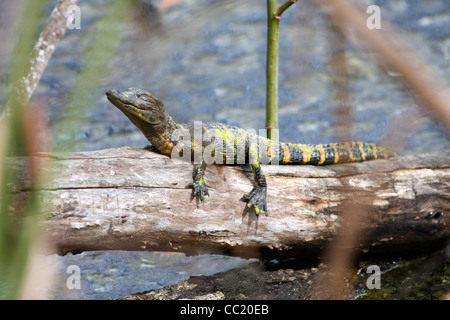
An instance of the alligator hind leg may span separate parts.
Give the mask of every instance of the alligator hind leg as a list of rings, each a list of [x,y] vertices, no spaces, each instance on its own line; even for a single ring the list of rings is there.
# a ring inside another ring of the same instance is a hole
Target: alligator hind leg
[[[250,193],[243,196],[240,200],[246,202],[247,201],[246,210],[250,210],[253,206],[257,217],[262,210],[267,216],[266,193],[267,187],[266,182],[266,178],[262,172],[259,157],[259,148],[257,142],[249,144],[249,160],[252,167],[253,172],[254,176],[254,186]]]

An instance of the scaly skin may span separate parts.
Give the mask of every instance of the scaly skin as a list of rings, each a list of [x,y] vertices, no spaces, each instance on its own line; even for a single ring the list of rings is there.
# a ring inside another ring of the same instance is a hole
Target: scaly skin
[[[394,152],[372,143],[359,142],[334,143],[313,145],[286,143],[278,143],[239,128],[215,122],[202,123],[201,128],[185,124],[177,124],[166,111],[162,102],[152,95],[144,90],[135,88],[130,88],[125,91],[110,90],[106,94],[109,101],[122,111],[143,133],[153,146],[161,153],[169,156],[182,155],[186,149],[192,154],[187,154],[187,159],[194,161],[193,182],[186,186],[193,189],[191,198],[203,201],[208,192],[208,186],[205,182],[204,175],[208,161],[214,160],[216,164],[250,164],[254,174],[254,186],[251,192],[243,196],[240,200],[247,202],[246,209],[254,208],[257,216],[262,210],[267,216],[266,195],[266,179],[261,169],[261,163],[298,164],[323,165],[370,160],[395,156]],[[195,140],[196,129],[201,129],[201,141]],[[191,137],[185,140],[177,139],[177,136]],[[200,158],[196,157],[200,153]]]

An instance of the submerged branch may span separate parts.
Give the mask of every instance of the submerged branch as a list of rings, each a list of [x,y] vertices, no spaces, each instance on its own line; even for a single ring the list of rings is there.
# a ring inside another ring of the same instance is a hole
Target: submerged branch
[[[66,14],[70,6],[78,4],[79,0],[59,0],[50,16],[48,21],[32,51],[28,70],[25,71],[24,76],[20,78],[15,89],[16,91],[12,93],[13,97],[12,100],[8,101],[6,108],[0,116],[0,120],[4,118],[10,114],[10,108],[14,105],[14,101],[21,105],[25,105],[29,100],[38,84],[44,71],[45,70],[52,55],[56,48],[59,41],[65,33],[67,28],[67,19]]]

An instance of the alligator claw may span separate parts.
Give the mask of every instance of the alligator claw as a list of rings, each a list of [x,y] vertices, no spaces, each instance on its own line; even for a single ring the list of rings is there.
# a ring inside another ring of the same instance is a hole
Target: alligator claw
[[[247,202],[246,208],[244,209],[249,210],[253,207],[255,211],[256,216],[258,216],[261,211],[267,216],[268,215],[267,211],[266,198],[266,189],[265,187],[261,187],[255,186],[249,194],[244,194],[246,195],[242,196],[240,200],[244,202]]]
[[[191,201],[195,198],[194,197],[198,200],[199,198],[202,203],[204,200],[204,195],[210,196],[209,195],[208,188],[206,187],[210,187],[202,180],[198,181],[195,181],[190,183],[185,187],[188,188],[192,188]]]

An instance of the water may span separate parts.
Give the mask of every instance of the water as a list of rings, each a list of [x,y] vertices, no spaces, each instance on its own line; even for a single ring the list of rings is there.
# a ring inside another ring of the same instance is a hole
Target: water
[[[51,281],[43,283],[34,289],[37,296],[60,300],[69,299],[83,299],[90,300],[119,298],[128,294],[148,291],[161,288],[187,279],[192,276],[208,275],[246,266],[251,263],[256,261],[256,259],[247,260],[234,257],[228,257],[217,255],[201,255],[188,257],[181,253],[117,251],[91,251],[76,255],[68,254],[64,256],[51,255],[44,257],[44,270],[51,270]]]
[[[143,147],[148,143],[130,121],[107,101],[104,92],[111,88],[124,89],[132,86],[146,89],[162,99],[176,121],[218,121],[256,130],[265,128],[265,82],[266,14],[265,0],[239,1],[186,0],[161,12],[152,12],[146,17],[147,31],[138,25],[131,23],[125,26],[124,35],[106,74],[99,75],[93,95],[93,104],[82,117],[84,121],[73,136],[65,137],[63,129],[54,140],[62,144],[66,138],[77,140],[76,150],[91,150],[124,146]],[[280,29],[280,140],[307,143],[323,143],[335,140],[339,124],[333,116],[332,76],[330,66],[333,36],[328,18],[313,5],[307,2],[296,4],[283,14]],[[360,43],[352,42],[344,45],[349,72],[348,87],[353,108],[350,131],[354,139],[376,141],[385,138],[390,127],[394,127],[417,109],[411,94],[401,81],[380,64],[376,57]],[[392,22],[397,32],[414,51],[436,69],[445,80],[450,81],[450,37],[447,32],[450,19],[450,10],[445,0],[437,1],[425,6],[416,1],[397,0],[393,1],[375,1],[382,9],[382,19]],[[91,47],[96,22],[110,1],[106,0],[95,0],[81,4],[82,30],[69,30],[60,43],[45,72],[34,97],[43,99],[50,109],[49,119],[52,126],[56,126],[67,117],[67,101],[79,73],[84,67],[83,56]],[[414,127],[408,123],[410,131],[402,150],[407,153],[439,151],[450,146],[449,136],[437,121],[425,115],[419,115]],[[7,68],[9,56],[0,58],[4,67],[0,71],[0,102],[6,99]]]

